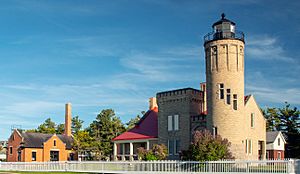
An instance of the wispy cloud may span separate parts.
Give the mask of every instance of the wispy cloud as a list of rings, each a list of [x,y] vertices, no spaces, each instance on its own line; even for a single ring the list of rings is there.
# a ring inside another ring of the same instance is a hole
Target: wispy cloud
[[[285,81],[279,79],[283,78],[281,77],[269,77],[264,74],[261,72],[254,72],[248,77],[246,81],[247,81],[246,85],[245,85],[247,93],[254,94],[254,95],[260,102],[264,103],[269,106],[274,104],[279,105],[277,104],[282,104],[286,101],[294,105],[300,105],[300,99],[299,101],[300,91],[300,87],[292,85],[296,79],[295,79],[291,77],[287,77]]]
[[[293,63],[294,62],[296,62],[295,58],[288,56],[284,49],[279,43],[280,43],[276,37],[272,37],[267,35],[260,35],[258,36],[250,36],[247,42],[246,54],[250,57],[254,59],[267,60],[275,60]]]
[[[269,106],[275,103],[279,103],[284,104],[282,103],[287,102],[294,105],[300,105],[299,97],[300,95],[300,88],[287,88],[283,90],[282,88],[277,88],[273,86],[272,88],[269,88],[265,86],[252,86],[248,85],[247,88],[248,91],[256,97],[259,98],[259,101],[270,104],[269,105]]]
[[[168,48],[163,49],[153,53],[138,52],[134,51],[125,57],[121,59],[121,64],[130,70],[135,70],[128,75],[132,76],[136,75],[140,77],[138,78],[154,81],[187,81],[192,80],[187,77],[198,72],[194,72],[190,70],[199,70],[200,58],[200,48],[195,46],[189,46],[191,47]]]

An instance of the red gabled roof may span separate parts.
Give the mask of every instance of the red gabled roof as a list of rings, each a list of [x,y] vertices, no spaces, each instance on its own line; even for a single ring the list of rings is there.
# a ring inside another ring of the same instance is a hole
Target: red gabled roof
[[[147,111],[134,128],[133,128],[114,138],[112,141],[123,140],[143,139],[157,138],[158,136],[158,119],[157,121],[158,115],[158,108],[156,107],[151,110]]]

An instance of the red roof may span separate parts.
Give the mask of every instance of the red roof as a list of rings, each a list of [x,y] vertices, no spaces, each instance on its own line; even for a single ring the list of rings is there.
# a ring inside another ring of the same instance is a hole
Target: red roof
[[[112,141],[123,140],[146,139],[155,138],[159,137],[158,136],[158,119],[157,121],[158,115],[158,108],[156,107],[151,110],[147,111],[134,128],[133,128],[114,138]]]

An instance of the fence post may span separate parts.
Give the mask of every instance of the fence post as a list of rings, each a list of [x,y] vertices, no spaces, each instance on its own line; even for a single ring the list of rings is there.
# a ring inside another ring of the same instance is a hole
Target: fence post
[[[249,173],[250,169],[249,168],[249,161],[247,161],[246,164],[246,173]]]
[[[288,168],[287,173],[291,174],[295,174],[295,170],[297,163],[296,165],[295,160],[291,159],[288,161]]]

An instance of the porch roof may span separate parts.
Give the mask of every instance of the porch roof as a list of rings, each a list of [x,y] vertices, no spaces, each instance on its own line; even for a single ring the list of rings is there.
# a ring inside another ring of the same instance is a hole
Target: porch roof
[[[112,141],[125,140],[145,139],[157,138],[158,136],[158,123],[157,119],[158,115],[158,108],[156,107],[151,110],[148,110],[140,120],[135,126],[135,127],[114,138]]]

